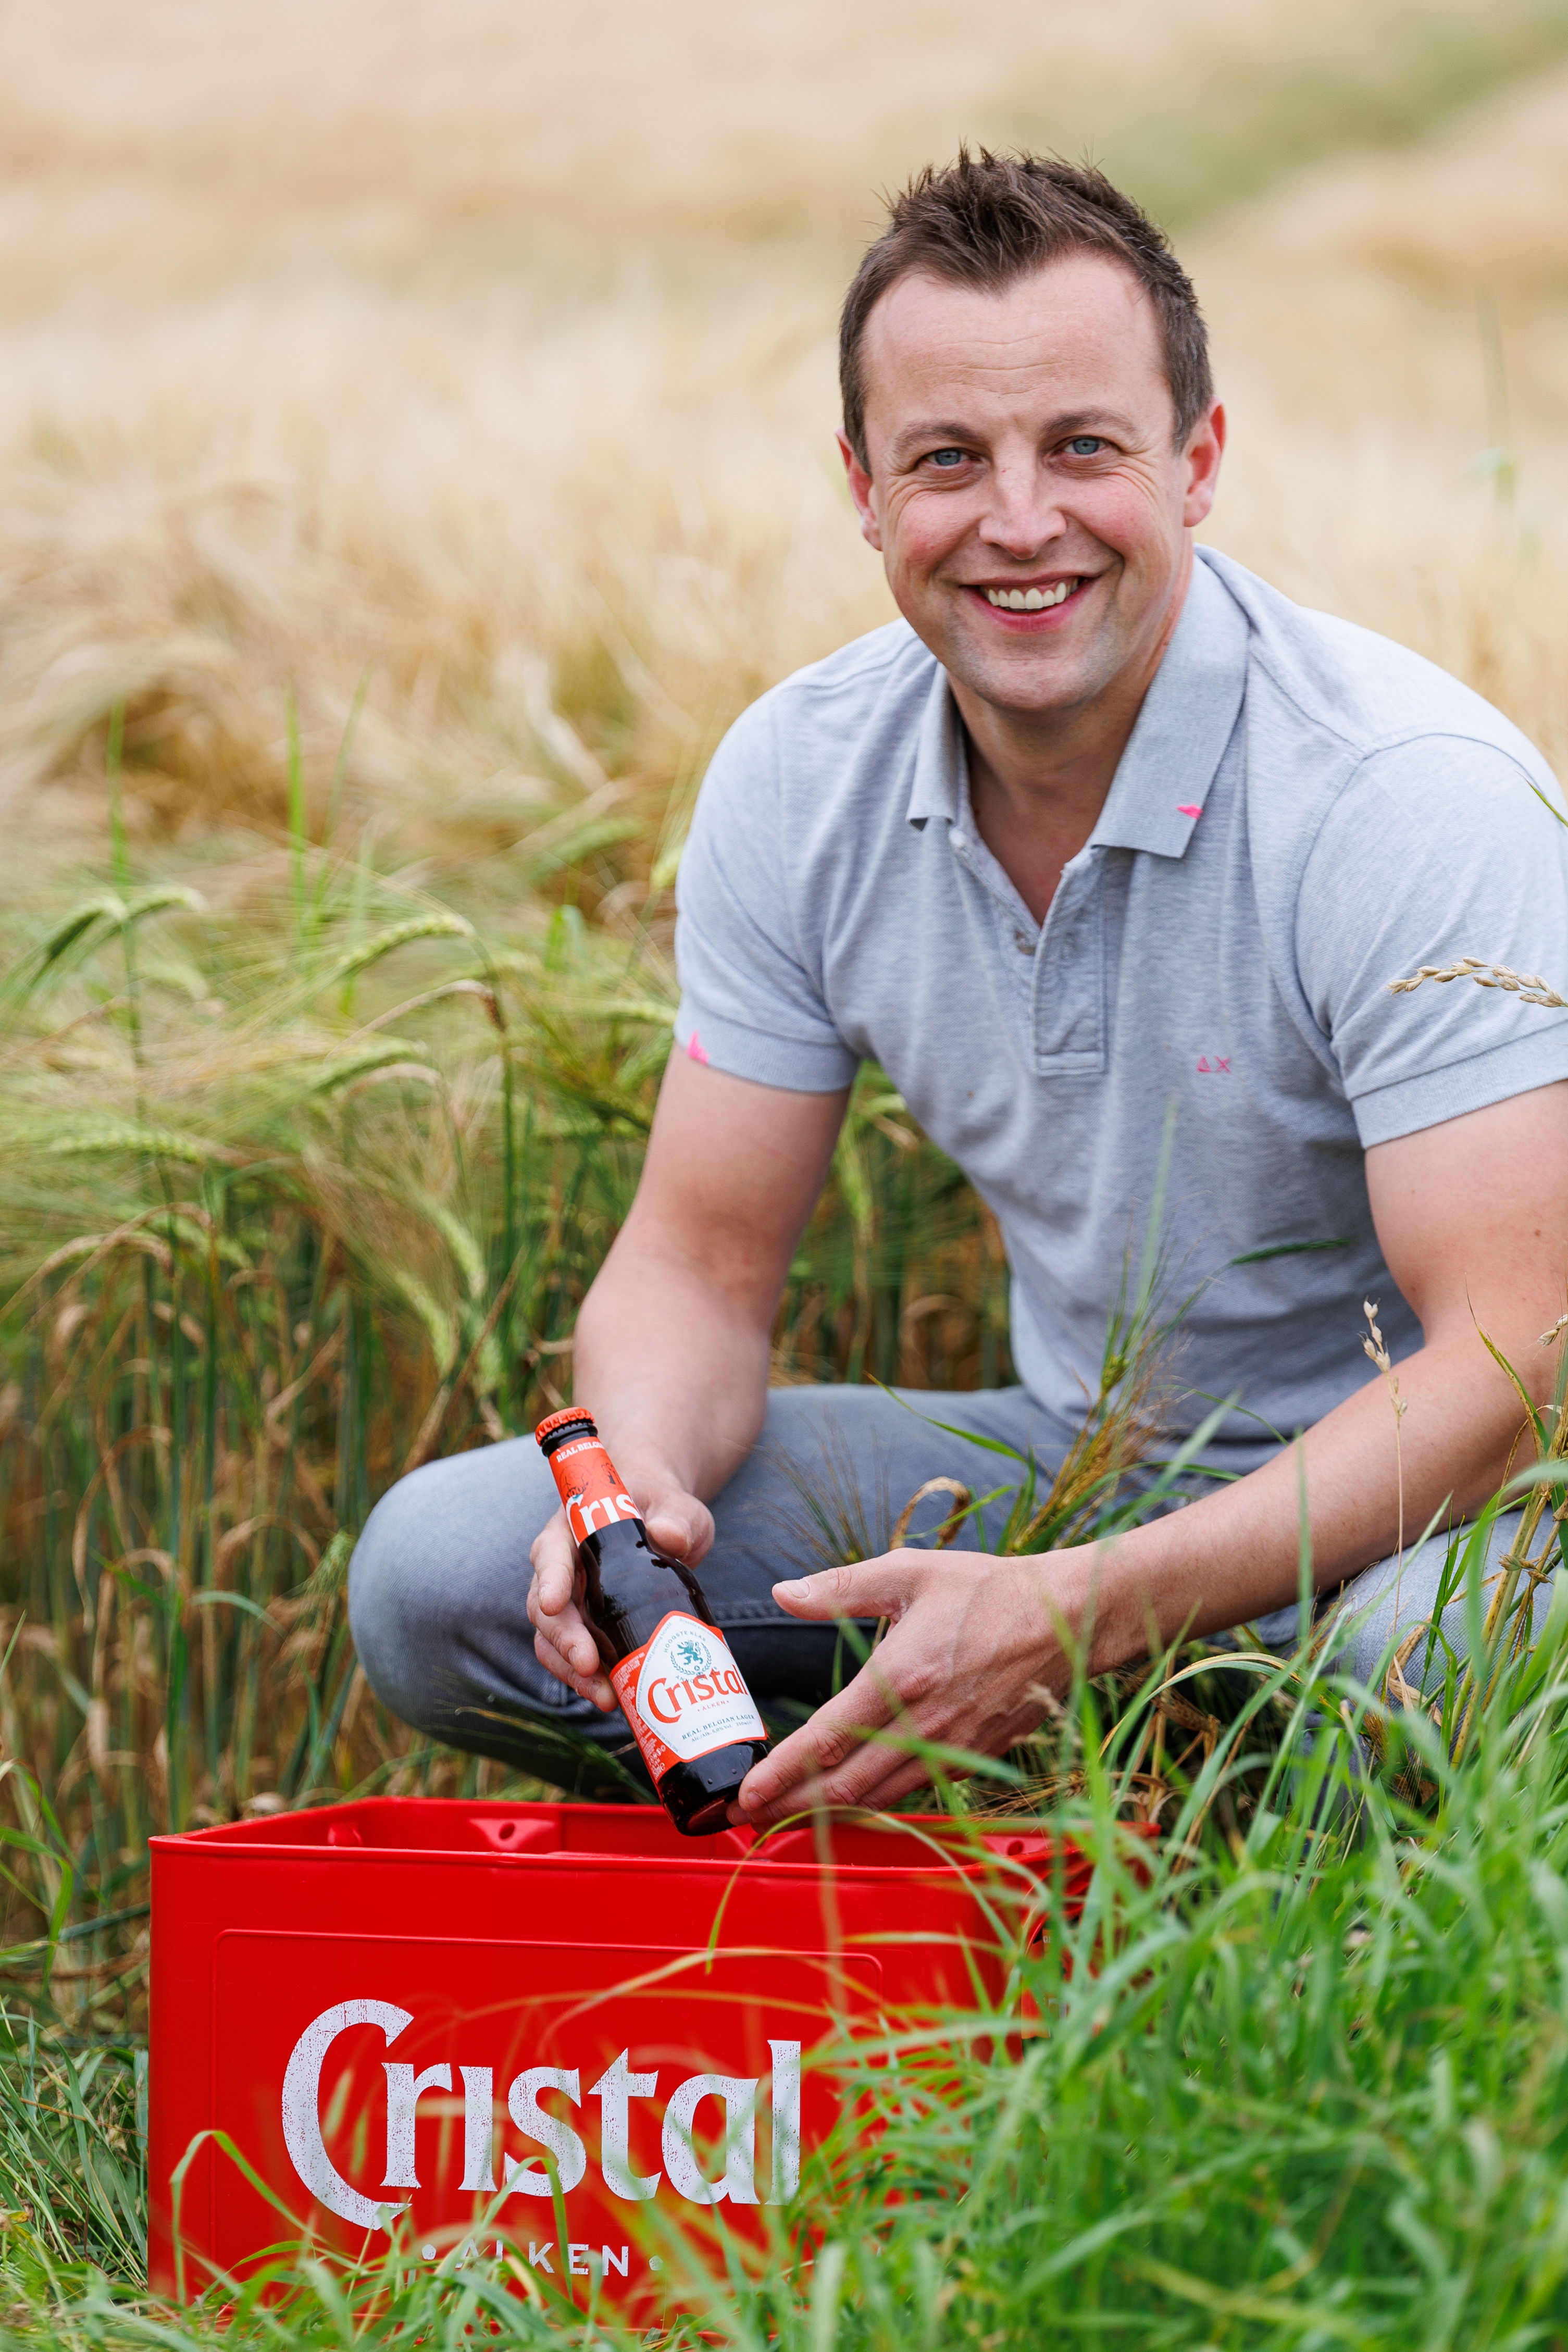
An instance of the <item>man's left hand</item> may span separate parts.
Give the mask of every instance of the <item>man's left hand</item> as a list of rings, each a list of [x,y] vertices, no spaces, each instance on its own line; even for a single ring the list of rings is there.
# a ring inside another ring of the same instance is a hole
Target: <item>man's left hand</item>
[[[810,1807],[885,1807],[931,1780],[932,1765],[908,1751],[910,1739],[997,1757],[1036,1729],[1048,1708],[1040,1692],[1067,1689],[1073,1669],[1062,1638],[1077,1631],[1087,1598],[1088,1549],[1024,1559],[904,1549],[869,1561],[843,1566],[773,1586],[774,1598],[790,1614],[805,1620],[889,1620],[888,1633],[854,1679],[748,1773],[731,1818],[761,1829]]]

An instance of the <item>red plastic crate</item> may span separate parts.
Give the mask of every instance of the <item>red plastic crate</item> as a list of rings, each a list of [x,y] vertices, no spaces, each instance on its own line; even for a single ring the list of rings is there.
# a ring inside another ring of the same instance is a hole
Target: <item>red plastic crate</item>
[[[946,1816],[870,1819],[752,1839],[748,1832],[686,1841],[656,1808],[379,1799],[153,1840],[150,2138],[152,2282],[161,2292],[200,2292],[217,2272],[239,2275],[269,2247],[304,2235],[349,2258],[384,2255],[394,2226],[416,2261],[505,2253],[520,2276],[638,2321],[658,2315],[675,2282],[679,2241],[725,2230],[759,2241],[798,2182],[801,2158],[839,2122],[840,2092],[818,2052],[952,2005],[970,2011],[1002,1996],[1009,1947],[1037,1926],[1053,1880],[1069,1911],[1080,1902],[1089,1865],[1040,1835],[963,1830]],[[187,2152],[211,2132],[226,2133],[291,2218],[268,2203],[209,2137],[183,2178],[176,2263],[170,2180]]]

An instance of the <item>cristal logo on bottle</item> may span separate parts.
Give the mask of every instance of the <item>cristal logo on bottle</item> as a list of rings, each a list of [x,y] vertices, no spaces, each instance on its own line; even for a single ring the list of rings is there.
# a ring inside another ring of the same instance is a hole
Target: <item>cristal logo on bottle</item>
[[[635,1520],[640,1516],[635,1502],[625,1491],[601,1442],[587,1434],[558,1449],[551,1462],[574,1539],[580,1545],[591,1534],[621,1520]]]
[[[647,1642],[611,1669],[611,1681],[656,1781],[677,1762],[690,1760],[727,1745],[766,1739],[765,1728],[722,1633],[679,1610],[666,1614]]]
[[[632,1498],[623,1493],[594,1497],[586,1495],[580,1489],[573,1488],[564,1496],[564,1502],[569,1526],[575,1541],[581,1543],[596,1527],[605,1528],[620,1519],[636,1519],[639,1515]]]
[[[749,1702],[749,1692],[735,1664],[717,1663],[707,1636],[683,1633],[668,1644],[668,1671],[649,1677],[645,1688],[639,1680],[637,1703],[660,1727],[679,1724],[683,1712],[726,1695]]]

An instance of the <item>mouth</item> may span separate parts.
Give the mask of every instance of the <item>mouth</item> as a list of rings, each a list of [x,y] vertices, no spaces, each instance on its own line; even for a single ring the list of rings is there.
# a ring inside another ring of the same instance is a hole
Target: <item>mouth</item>
[[[1020,627],[1037,629],[1058,625],[1057,617],[1079,598],[1091,583],[1089,575],[1073,575],[1065,578],[1012,585],[970,583],[965,592],[1015,631]]]

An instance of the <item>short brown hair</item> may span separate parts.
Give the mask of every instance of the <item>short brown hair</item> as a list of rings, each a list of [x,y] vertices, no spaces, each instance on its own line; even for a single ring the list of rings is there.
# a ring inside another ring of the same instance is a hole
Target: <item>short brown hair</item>
[[[877,301],[900,278],[917,273],[983,289],[999,289],[1076,249],[1101,253],[1127,268],[1152,301],[1162,338],[1165,372],[1176,413],[1176,443],[1183,444],[1214,396],[1206,331],[1192,285],[1159,226],[1098,170],[1051,156],[972,154],[965,146],[952,163],[940,170],[927,165],[889,205],[888,225],[866,253],[847,294],[840,321],[840,372],[845,434],[862,467],[866,465],[864,385],[859,358],[866,323]]]

